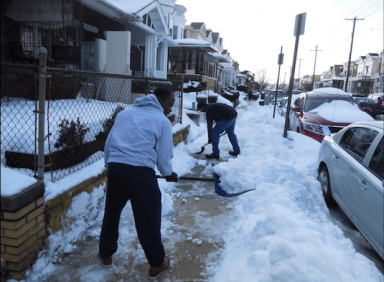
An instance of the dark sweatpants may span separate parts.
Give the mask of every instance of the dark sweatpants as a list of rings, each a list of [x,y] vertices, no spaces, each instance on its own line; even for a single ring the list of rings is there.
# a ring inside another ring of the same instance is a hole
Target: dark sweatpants
[[[118,231],[121,212],[129,199],[131,202],[132,208],[138,237],[150,265],[157,267],[161,265],[165,257],[164,248],[161,239],[161,194],[155,174],[153,169],[146,167],[137,167],[125,164],[113,163],[108,163],[108,178],[106,200],[105,211],[99,245],[100,254],[104,257],[108,257],[112,255],[116,252],[118,247],[117,242],[119,234]]]

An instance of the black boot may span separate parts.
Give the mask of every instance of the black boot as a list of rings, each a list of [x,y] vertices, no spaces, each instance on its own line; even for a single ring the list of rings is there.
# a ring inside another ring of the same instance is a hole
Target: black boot
[[[219,155],[217,155],[213,153],[210,154],[205,156],[207,157],[205,158],[212,159],[219,159]]]
[[[229,151],[229,154],[236,157],[237,155],[238,157],[239,153],[235,153],[234,151]]]

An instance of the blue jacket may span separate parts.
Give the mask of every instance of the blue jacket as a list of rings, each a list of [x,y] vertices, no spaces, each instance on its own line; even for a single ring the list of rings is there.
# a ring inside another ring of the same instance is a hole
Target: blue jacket
[[[155,95],[152,94],[135,100],[133,108],[122,111],[116,117],[114,125],[106,141],[104,155],[106,169],[111,162],[128,164],[134,166],[144,166],[154,169],[156,165],[161,174],[165,176],[171,175],[173,170],[171,160],[173,157],[173,148],[172,127],[169,119],[165,116],[162,108]]]

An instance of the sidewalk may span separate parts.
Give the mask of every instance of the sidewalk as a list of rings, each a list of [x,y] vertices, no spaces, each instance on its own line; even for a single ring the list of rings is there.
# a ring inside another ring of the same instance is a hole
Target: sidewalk
[[[229,222],[234,222],[231,203],[233,199],[221,197],[214,192],[214,184],[210,182],[188,181],[179,181],[173,190],[175,194],[173,205],[173,212],[164,217],[162,229],[163,241],[166,253],[171,259],[171,269],[159,277],[158,281],[208,281],[209,273],[206,273],[207,265],[215,267],[221,254],[223,245],[222,236],[222,231],[225,226],[230,226]],[[97,257],[98,247],[98,236],[89,236],[77,242],[75,250],[66,254],[58,255],[56,266],[59,270],[55,274],[46,277],[46,281],[111,281],[151,281],[147,276],[149,266],[146,261],[143,251],[137,238],[129,204],[123,211],[120,226],[121,230],[128,229],[130,233],[135,235],[133,241],[125,240],[124,235],[120,234],[119,243],[119,248],[113,259],[113,268],[107,269],[102,267]],[[195,167],[188,176],[197,177],[212,177],[212,167],[208,163],[207,166],[201,165]],[[205,154],[195,155],[197,159],[205,160]],[[127,253],[127,249],[135,251]],[[91,234],[97,232],[97,227]],[[221,229],[220,235],[216,232]]]

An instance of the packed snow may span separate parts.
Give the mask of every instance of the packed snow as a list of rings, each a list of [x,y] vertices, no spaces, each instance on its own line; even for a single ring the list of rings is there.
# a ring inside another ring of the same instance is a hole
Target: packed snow
[[[233,207],[234,221],[215,224],[215,233],[225,242],[220,258],[214,263],[206,263],[205,277],[209,281],[343,281],[347,282],[360,281],[383,281],[383,276],[372,261],[355,250],[350,239],[346,238],[341,229],[332,223],[327,206],[325,204],[317,177],[317,156],[320,144],[312,139],[294,132],[289,132],[288,138],[283,138],[284,118],[280,116],[273,117],[273,106],[259,106],[258,101],[248,102],[244,100],[242,94],[238,108],[238,117],[235,130],[242,152],[236,159],[228,154],[232,148],[227,137],[220,138],[221,162],[215,165],[213,171],[220,176],[222,188],[228,192],[233,192],[256,188],[255,190],[234,198],[230,203]],[[27,275],[26,281],[44,281],[60,267],[66,267],[60,264],[59,254],[72,252],[77,249],[76,242],[87,236],[98,238],[104,211],[105,185],[101,185],[90,194],[84,192],[73,198],[73,202],[65,217],[67,224],[63,231],[50,235],[48,249],[40,253],[39,258]],[[206,176],[212,175],[212,170],[205,160],[195,159],[191,154],[198,151],[207,140],[206,123],[201,118],[199,127],[183,112],[183,126],[190,125],[190,132],[187,142],[178,144],[174,149],[173,168],[180,176],[187,175],[196,165],[207,165]],[[172,234],[176,223],[168,215],[175,209],[174,204],[177,198],[187,202],[184,190],[177,189],[178,183],[169,183],[163,180],[159,180],[162,197],[163,211],[162,233],[165,237]],[[116,259],[126,258],[129,253],[144,262],[145,258],[142,248],[131,249],[132,244],[136,239],[136,233],[121,227],[119,242],[119,255]],[[104,270],[99,264],[87,269],[80,269],[82,281],[105,281],[115,272],[121,273],[127,270],[121,266]],[[74,174],[56,183],[48,185],[46,193],[48,198],[52,198],[54,192],[49,185],[61,185],[60,192],[70,187],[75,178]],[[90,177],[98,174],[103,167],[97,162],[80,172],[81,177]],[[127,221],[133,226],[133,217],[129,203],[122,213],[122,221]],[[183,106],[189,109],[196,97],[195,93],[184,94]],[[204,243],[203,236],[197,237],[190,233],[185,239],[199,246]],[[199,201],[208,192],[202,189],[190,200]],[[219,102],[232,103],[219,96]],[[208,145],[205,152],[210,154],[211,150]],[[210,231],[212,225],[202,226]]]
[[[327,94],[344,95],[349,95],[348,93],[340,89],[332,87],[322,87],[324,88],[319,88],[312,90],[313,92],[321,94]]]
[[[329,103],[323,103],[318,107],[310,111],[317,114],[323,118],[330,121],[337,123],[352,123],[360,121],[369,121],[374,120],[370,115],[365,112],[361,111],[357,104],[351,104],[350,102],[341,100],[334,100]]]

